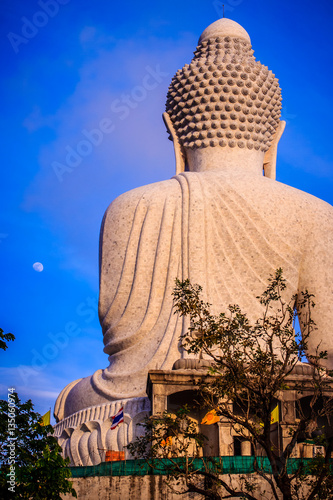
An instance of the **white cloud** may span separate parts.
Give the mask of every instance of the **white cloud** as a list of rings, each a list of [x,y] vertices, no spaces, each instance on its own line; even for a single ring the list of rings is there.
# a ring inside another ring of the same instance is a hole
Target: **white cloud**
[[[29,133],[30,132],[34,132],[38,130],[43,127],[54,127],[54,122],[53,117],[48,115],[43,117],[41,109],[39,106],[34,106],[33,111],[24,119],[23,123],[23,127],[27,129]]]
[[[24,397],[26,397],[29,399],[37,398],[42,400],[45,399],[49,400],[50,399],[54,399],[54,400],[58,397],[59,393],[59,391],[52,391],[37,389],[33,389],[22,386],[20,392],[20,396],[23,400]]]
[[[94,40],[95,39],[96,31],[96,27],[91,26],[87,26],[81,31],[80,36],[80,40],[81,44],[84,44],[86,42],[90,42]]]
[[[49,407],[53,407],[55,400],[59,394],[60,390],[66,385],[66,380],[60,377],[47,374],[41,373],[36,370],[34,370],[29,366],[22,365],[17,367],[5,368],[0,369],[1,380],[3,381],[7,380],[9,385],[0,384],[0,397],[3,399],[7,399],[8,395],[8,388],[14,388],[22,402],[31,399],[37,412],[44,413]]]

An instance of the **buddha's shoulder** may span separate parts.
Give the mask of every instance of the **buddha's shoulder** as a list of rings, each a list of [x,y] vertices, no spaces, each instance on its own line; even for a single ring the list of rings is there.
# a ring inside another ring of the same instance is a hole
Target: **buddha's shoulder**
[[[276,212],[281,219],[285,218],[295,225],[295,230],[300,229],[315,234],[324,231],[333,232],[333,207],[325,201],[313,195],[293,187],[277,181],[272,181],[269,179],[264,179],[262,186],[263,190],[261,194],[266,201],[265,203],[270,205],[270,209]],[[267,190],[264,189],[267,185]]]
[[[332,219],[333,213],[333,206],[321,199],[311,194],[288,185],[275,181],[273,183],[276,198],[281,199],[281,201],[292,203],[295,210],[313,213],[313,215],[321,217],[326,215]]]
[[[147,206],[160,205],[164,202],[167,197],[168,199],[175,198],[181,198],[181,193],[179,183],[173,178],[171,179],[162,181],[138,187],[126,192],[115,198],[106,210],[105,217],[115,216],[121,213],[123,214],[131,212],[137,208],[139,204]]]

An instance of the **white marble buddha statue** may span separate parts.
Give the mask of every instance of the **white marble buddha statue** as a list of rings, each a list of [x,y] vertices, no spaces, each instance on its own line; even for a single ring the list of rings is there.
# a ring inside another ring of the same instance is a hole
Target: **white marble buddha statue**
[[[265,290],[268,276],[281,266],[288,285],[286,300],[296,293],[306,289],[315,295],[316,306],[312,315],[318,329],[309,341],[309,351],[313,352],[318,344],[328,352],[327,366],[333,368],[333,297],[332,293],[333,273],[333,210],[330,205],[310,195],[275,181],[275,166],[277,145],[285,124],[280,121],[281,97],[278,81],[269,70],[254,58],[249,36],[239,24],[222,18],[209,26],[201,36],[192,62],[177,72],[170,85],[164,119],[175,147],[177,174],[171,179],[135,189],[122,195],[112,202],[106,212],[101,229],[100,260],[100,288],[99,311],[105,345],[104,350],[109,356],[109,367],[70,384],[61,392],[56,405],[55,414],[59,420],[83,408],[117,400],[145,396],[148,371],[154,369],[170,370],[187,355],[179,348],[179,338],[184,327],[183,320],[174,314],[172,294],[176,277],[203,285],[206,300],[211,303],[215,313],[225,310],[229,304],[237,304],[254,320],[261,316],[261,307],[256,298]]]

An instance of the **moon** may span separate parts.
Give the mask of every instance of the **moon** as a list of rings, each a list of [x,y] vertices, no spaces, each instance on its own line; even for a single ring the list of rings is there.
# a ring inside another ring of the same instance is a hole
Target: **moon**
[[[32,267],[33,267],[34,270],[38,272],[42,272],[44,268],[42,263],[38,262],[35,262]]]

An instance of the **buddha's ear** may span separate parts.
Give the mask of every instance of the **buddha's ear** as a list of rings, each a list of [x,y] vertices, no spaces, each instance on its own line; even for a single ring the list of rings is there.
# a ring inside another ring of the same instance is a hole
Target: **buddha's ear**
[[[277,147],[280,139],[282,135],[285,128],[286,122],[284,121],[280,121],[278,126],[273,137],[272,143],[267,151],[264,156],[263,167],[265,176],[274,180],[276,179],[276,169]]]
[[[173,125],[170,118],[169,114],[165,111],[162,116],[167,129],[173,142],[175,155],[176,165],[176,175],[177,175],[185,171],[185,167],[186,157],[184,150],[180,144],[176,133]]]

